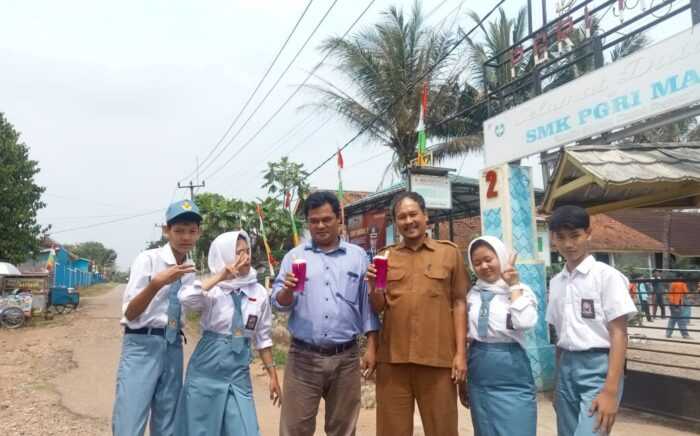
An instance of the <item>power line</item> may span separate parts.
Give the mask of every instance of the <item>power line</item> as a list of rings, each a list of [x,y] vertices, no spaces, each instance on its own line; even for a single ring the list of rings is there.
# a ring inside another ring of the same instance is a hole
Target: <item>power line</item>
[[[293,58],[279,76],[275,82],[248,117],[226,144],[217,154],[213,159],[208,162],[202,170],[203,171],[210,167],[228,148],[239,135],[273,92],[297,59],[338,2],[338,0],[334,0],[321,19],[304,42]],[[234,154],[221,168],[225,167],[228,163],[247,147],[257,134],[237,150]],[[217,169],[205,179],[210,179],[215,174],[221,170]]]
[[[329,116],[326,120],[318,125],[313,131],[296,143],[291,147],[286,150],[280,155],[284,156],[288,155],[290,152],[300,146],[301,146],[319,131],[327,124],[331,121],[332,117],[333,116]],[[247,171],[242,172],[238,177],[243,177],[248,175],[260,167],[260,165],[254,165],[254,164],[249,167]],[[267,151],[267,156],[271,156],[274,151],[275,151],[284,144],[284,142],[280,142]]]
[[[220,167],[208,176],[209,179],[225,168],[240,152],[252,142],[287,105],[298,93],[306,84],[316,71],[330,55],[331,51],[329,50],[319,63],[311,70],[302,83],[298,85],[294,91],[289,96],[248,141],[230,158]],[[349,27],[341,37],[341,39],[344,39],[370,8],[374,4],[376,0],[370,0],[367,6]]]
[[[65,221],[82,220],[89,219],[108,218],[123,217],[130,216],[133,214],[127,213],[122,213],[118,214],[97,215],[79,216],[62,216],[50,218],[42,218],[42,221],[47,222]]]
[[[182,185],[179,181],[176,188],[181,189],[189,189],[190,193],[190,201],[194,201],[195,192],[194,194],[195,187],[196,188],[206,187],[204,180],[201,184],[194,184],[190,181],[188,185]]]
[[[383,156],[393,151],[394,150],[388,149],[362,160],[354,163],[353,164],[348,166],[343,169],[345,171],[363,164]]]
[[[490,15],[503,4],[505,0],[500,0],[486,15],[467,32],[439,59],[410,86],[405,92],[406,95],[409,92],[422,81],[445,59],[462,43],[476,30],[477,30]],[[368,123],[343,146],[339,150],[341,151],[345,149],[361,136],[366,131],[385,113],[389,111],[404,95],[404,93],[393,100],[382,113],[378,114]],[[306,178],[308,178],[329,162],[336,157],[337,153],[336,151],[307,174]]]
[[[282,45],[277,52],[273,60],[243,106],[233,120],[229,125],[224,134],[206,156],[202,162],[203,165],[213,154],[223,142],[242,115],[247,108],[269,74],[294,34],[312,4],[314,0],[310,0]],[[182,182],[196,173],[198,169],[194,169],[191,173],[179,180],[179,182]]]
[[[276,146],[281,143],[289,139],[289,137],[294,136],[297,132],[297,131],[302,129],[302,126],[306,127],[305,126],[318,114],[314,112],[311,112],[301,121],[293,126],[286,133],[282,135],[276,140],[270,143],[272,146]]]
[[[51,235],[73,231],[82,230],[115,223],[121,222],[144,216],[152,215],[156,213],[164,213],[164,208],[159,208],[143,213],[129,216],[117,219],[96,223],[88,225],[64,229],[60,229],[56,231],[49,231],[48,234]]]
[[[332,120],[332,115],[329,118],[314,129],[310,134],[283,153],[282,156],[286,155],[295,148],[301,145],[313,136]],[[370,1],[370,2],[360,15],[344,33],[340,39],[345,39],[345,38],[356,24],[372,5],[375,1]],[[330,54],[330,50],[326,55],[309,74],[306,79],[297,89],[290,98],[307,83],[308,80],[318,68],[323,64]],[[448,15],[441,20],[440,25],[441,27],[450,16],[454,16],[452,27],[454,25],[455,15],[456,11],[462,7],[464,0],[462,0]],[[426,19],[430,17],[446,4],[448,0],[444,0],[436,6],[426,15]],[[276,141],[275,145],[267,152],[269,156],[272,152],[279,148],[278,141]],[[243,173],[242,175],[248,175],[252,170]],[[283,103],[284,108],[287,102]],[[296,130],[295,126],[292,130]]]
[[[128,206],[122,205],[113,204],[101,202],[90,199],[86,199],[83,197],[78,197],[68,196],[60,194],[56,194],[48,192],[44,192],[43,195],[54,197],[66,200],[74,200],[83,203],[90,203],[92,204],[106,207],[123,209],[128,208]]]

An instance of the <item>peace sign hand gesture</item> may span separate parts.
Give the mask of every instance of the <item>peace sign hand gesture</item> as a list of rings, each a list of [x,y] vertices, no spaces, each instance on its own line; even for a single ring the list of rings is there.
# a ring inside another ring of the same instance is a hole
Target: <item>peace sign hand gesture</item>
[[[515,253],[510,256],[508,263],[502,271],[501,277],[509,286],[513,286],[519,284],[519,275],[515,265],[518,255],[519,254]]]

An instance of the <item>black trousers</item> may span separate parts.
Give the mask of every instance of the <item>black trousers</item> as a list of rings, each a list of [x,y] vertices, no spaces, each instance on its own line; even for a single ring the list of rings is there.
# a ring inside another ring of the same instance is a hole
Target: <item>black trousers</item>
[[[652,322],[652,318],[649,309],[649,305],[648,301],[641,301],[640,303],[642,311],[644,314],[648,322]]]

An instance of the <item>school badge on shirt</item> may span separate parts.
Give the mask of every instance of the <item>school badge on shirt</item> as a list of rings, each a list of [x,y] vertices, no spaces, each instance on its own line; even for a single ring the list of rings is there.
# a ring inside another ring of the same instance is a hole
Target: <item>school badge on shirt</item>
[[[257,324],[258,319],[258,315],[249,315],[246,322],[245,329],[248,330],[254,330]]]
[[[581,314],[582,318],[591,319],[595,319],[595,311],[594,300],[590,299],[581,299]]]

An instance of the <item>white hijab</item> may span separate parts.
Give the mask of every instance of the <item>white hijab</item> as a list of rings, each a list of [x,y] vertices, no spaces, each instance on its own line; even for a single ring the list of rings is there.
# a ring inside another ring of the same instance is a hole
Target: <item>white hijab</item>
[[[483,236],[473,240],[468,247],[468,258],[471,270],[476,273],[471,256],[472,246],[478,241],[482,241],[489,245],[491,249],[495,252],[501,266],[501,273],[508,264],[510,253],[505,244],[498,238],[491,236]],[[497,293],[502,293],[509,292],[509,286],[501,277],[495,282],[491,283],[480,279],[477,275],[478,280],[474,286],[480,290],[488,290]]]
[[[248,235],[245,231],[241,231],[227,232],[219,235],[212,242],[209,250],[208,259],[208,266],[210,271],[215,274],[220,272],[228,265],[235,263],[236,259],[236,245],[240,234],[248,243],[250,255],[250,239]],[[228,291],[246,286],[257,282],[257,274],[254,268],[251,267],[249,273],[245,276],[239,277],[235,279],[223,281],[218,284],[221,288]]]

